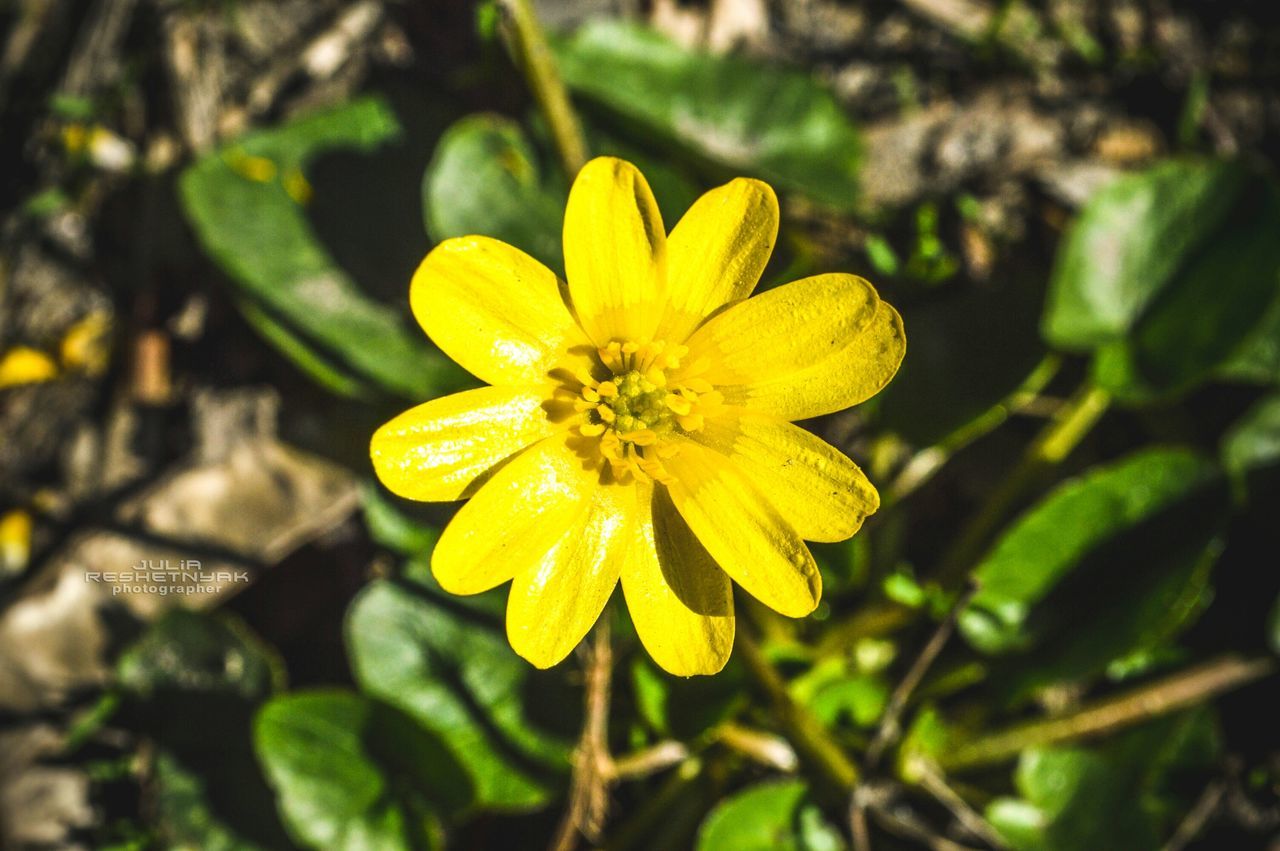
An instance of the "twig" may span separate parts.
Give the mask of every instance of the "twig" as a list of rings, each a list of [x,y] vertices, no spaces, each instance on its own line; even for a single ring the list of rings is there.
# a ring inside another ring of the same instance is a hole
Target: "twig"
[[[1227,793],[1227,783],[1221,779],[1216,779],[1208,784],[1191,809],[1180,823],[1172,836],[1163,847],[1163,851],[1180,851],[1190,845],[1219,811]]]
[[[922,765],[916,777],[919,786],[946,808],[965,829],[976,838],[981,840],[991,847],[997,849],[1004,849],[1009,847],[1003,838],[987,820],[967,803],[957,792],[948,785],[940,772],[931,765]]]
[[[604,826],[609,788],[616,773],[607,743],[612,666],[608,613],[602,614],[593,632],[591,645],[585,661],[585,720],[578,747],[575,753],[568,805],[550,847],[554,851],[572,851],[577,847],[579,836],[584,836],[594,843],[598,841]]]
[[[586,162],[587,151],[581,127],[557,68],[543,31],[530,0],[503,0],[503,6],[508,12],[513,54],[551,130],[558,157],[567,176],[573,178]]]
[[[749,673],[773,705],[774,714],[783,734],[794,748],[801,761],[809,766],[817,779],[825,785],[833,798],[846,799],[858,781],[858,769],[816,717],[804,707],[794,701],[787,690],[785,683],[755,642],[740,625],[737,634],[737,649],[746,664]]]
[[[1012,758],[1028,747],[1049,745],[1099,735],[1196,704],[1274,673],[1277,667],[1276,661],[1269,658],[1244,659],[1236,656],[1226,656],[1129,691],[1097,702],[1061,717],[1022,723],[957,745],[939,755],[938,766],[945,771],[957,771],[989,765]]]
[[[866,753],[865,763],[870,769],[878,765],[886,748],[894,744],[901,734],[901,717],[911,696],[943,649],[953,632],[959,612],[966,606],[977,588],[971,587],[959,596],[894,691],[889,700],[876,733]]]
[[[858,785],[854,790],[850,799],[849,817],[851,834],[854,851],[872,851],[869,827],[867,819],[867,810],[870,803],[869,794],[872,784],[864,783]]]
[[[799,760],[795,751],[785,739],[762,731],[751,729],[735,722],[725,722],[718,730],[718,740],[724,745],[771,769],[785,773],[794,773],[798,768]]]
[[[885,830],[896,836],[916,841],[935,851],[974,851],[968,847],[941,836],[909,809],[898,805],[897,800],[902,792],[902,787],[896,783],[876,782],[872,781],[865,784],[869,791],[863,804],[863,809],[873,815],[877,824]],[[855,851],[867,851],[863,847]],[[869,836],[865,840],[869,843]]]
[[[667,740],[637,752],[615,758],[612,763],[612,779],[616,781],[647,776],[661,771],[682,762],[691,755],[688,749],[682,742]]]

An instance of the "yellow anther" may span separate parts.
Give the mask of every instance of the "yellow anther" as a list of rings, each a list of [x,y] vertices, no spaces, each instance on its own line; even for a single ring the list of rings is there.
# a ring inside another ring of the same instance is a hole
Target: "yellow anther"
[[[657,436],[651,429],[641,429],[625,433],[621,435],[621,440],[640,446],[649,446],[657,443]]]
[[[704,417],[700,414],[691,414],[684,416],[678,416],[677,421],[682,428],[687,431],[697,431],[704,427],[705,421]]]
[[[655,481],[667,481],[667,475],[662,463],[678,451],[677,433],[702,429],[707,415],[721,404],[722,398],[704,378],[686,379],[687,371],[676,372],[689,349],[682,345],[668,345],[662,341],[644,342],[614,340],[597,350],[601,364],[612,372],[612,376],[604,380],[583,381],[577,390],[573,407],[581,414],[578,429],[583,436],[597,437],[600,456],[622,481],[632,476]]]
[[[668,408],[679,415],[687,415],[691,412],[693,405],[692,401],[683,395],[673,393],[667,395],[665,402]]]

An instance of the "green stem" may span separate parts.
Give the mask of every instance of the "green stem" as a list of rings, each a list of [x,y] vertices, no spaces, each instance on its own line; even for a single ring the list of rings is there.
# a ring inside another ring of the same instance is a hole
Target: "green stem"
[[[1106,392],[1087,382],[1063,406],[1030,445],[1016,468],[1010,473],[959,535],[944,557],[934,578],[944,589],[956,585],[973,565],[1015,505],[1037,486],[1048,471],[1060,464],[1089,432],[1109,406],[1110,398]]]
[[[781,676],[764,655],[760,647],[740,626],[737,635],[737,649],[755,682],[770,700],[775,718],[783,734],[795,750],[800,759],[838,800],[846,800],[858,781],[858,771],[855,765],[816,717],[791,697]]]
[[[549,126],[560,162],[567,176],[572,179],[587,161],[587,150],[581,126],[555,64],[555,60],[533,6],[531,0],[502,0],[509,14],[514,58],[531,89],[535,99]]]
[[[1168,713],[1198,704],[1220,693],[1234,689],[1274,673],[1278,667],[1274,659],[1266,658],[1248,659],[1227,656],[1100,701],[1060,717],[1022,723],[951,747],[939,756],[937,765],[945,771],[957,771],[994,764],[1011,759],[1029,747],[1044,746],[1100,735]]]

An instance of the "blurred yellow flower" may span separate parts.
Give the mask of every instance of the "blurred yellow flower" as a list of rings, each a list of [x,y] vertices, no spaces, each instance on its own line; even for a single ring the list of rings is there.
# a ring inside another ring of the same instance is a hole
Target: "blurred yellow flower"
[[[57,377],[58,371],[56,363],[46,354],[28,346],[17,346],[0,355],[0,388],[50,381]]]
[[[564,225],[565,284],[543,265],[505,243],[479,235],[448,240],[429,253],[414,276],[409,299],[416,318],[439,348],[489,386],[436,399],[393,418],[373,435],[370,453],[378,476],[391,491],[413,500],[442,501],[470,498],[443,532],[432,557],[432,570],[443,588],[456,594],[479,594],[511,579],[506,624],[511,646],[534,665],[545,668],[563,659],[595,623],[619,580],[638,635],[657,664],[678,676],[718,672],[731,652],[735,625],[731,580],[769,607],[792,618],[811,613],[822,594],[819,571],[804,541],[844,541],[879,507],[878,493],[854,463],[833,447],[789,422],[841,410],[873,396],[894,376],[906,348],[901,318],[863,279],[843,273],[814,276],[750,298],[777,239],[779,212],[773,189],[758,180],[738,179],[704,194],[667,235],[650,188],[633,164],[600,157],[583,167],[570,192]]]

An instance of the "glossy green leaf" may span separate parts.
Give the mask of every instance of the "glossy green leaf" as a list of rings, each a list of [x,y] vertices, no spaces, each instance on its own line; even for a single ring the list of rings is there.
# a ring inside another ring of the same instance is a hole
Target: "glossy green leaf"
[[[1096,747],[1033,748],[1023,752],[1014,777],[1019,798],[998,798],[987,807],[987,817],[1015,851],[1094,851],[1101,848],[1122,848],[1128,851],[1155,851],[1191,803],[1174,785],[1180,771],[1205,768],[1214,758],[1218,743],[1208,712],[1199,710],[1157,720]]]
[[[313,157],[334,147],[368,151],[396,137],[399,128],[390,109],[377,99],[365,99],[276,128],[257,132],[192,164],[181,176],[180,189],[185,213],[205,251],[220,265],[254,306],[250,318],[270,341],[329,389],[348,395],[359,394],[365,384],[417,401],[467,386],[466,374],[428,345],[424,335],[406,319],[407,311],[394,310],[368,298],[317,239],[297,198],[306,191],[303,170]]]
[[[1280,192],[1269,180],[1254,178],[1242,167],[1228,162],[1168,161],[1141,173],[1121,178],[1093,197],[1069,232],[1059,253],[1042,322],[1042,332],[1053,345],[1070,350],[1095,351],[1094,382],[1124,401],[1142,402],[1183,392],[1214,375],[1266,371],[1267,344],[1257,337],[1280,295],[1280,244],[1273,235],[1280,230]]]
[[[568,765],[569,741],[580,699],[556,690],[555,674],[538,674],[509,648],[500,627],[486,615],[431,596],[426,591],[379,580],[363,590],[349,608],[347,624],[348,648],[355,676],[363,691],[398,707],[439,736],[472,777],[479,806],[501,809],[528,809],[544,804]],[[533,718],[528,711],[531,706],[555,707],[555,718]]]
[[[807,785],[801,780],[785,780],[756,785],[738,793],[719,804],[707,817],[700,830],[696,847],[700,851],[836,851],[845,847],[839,832],[824,819],[820,811],[809,799]]]
[[[415,519],[407,515],[395,502],[395,497],[372,482],[365,482],[361,489],[361,503],[363,508],[365,523],[373,540],[379,544],[406,556],[420,558],[429,556],[440,534],[439,527]]]
[[[1005,533],[975,570],[979,590],[959,618],[961,633],[981,652],[997,654],[1028,648],[1052,623],[1054,610],[1041,604],[1090,558],[1087,574],[1080,582],[1113,582],[1108,569],[1132,571],[1150,557],[1141,544],[1154,535],[1186,528],[1186,518],[1168,514],[1181,503],[1192,513],[1216,511],[1193,500],[1217,480],[1214,463],[1189,451],[1177,449],[1149,449],[1064,483],[1031,508]],[[1127,533],[1137,538],[1136,552],[1127,541],[1115,542]],[[1057,618],[1079,618],[1079,612],[1057,610]],[[1094,589],[1097,597],[1106,596],[1106,585]],[[1121,563],[1113,565],[1110,556],[1121,556]]]
[[[1278,394],[1263,398],[1233,425],[1222,441],[1221,450],[1223,464],[1241,486],[1252,494],[1269,493],[1280,480],[1280,398]]]
[[[1139,402],[1188,390],[1219,371],[1262,324],[1270,306],[1280,298],[1280,242],[1274,236],[1280,232],[1280,194],[1264,181],[1240,198],[1224,228],[1184,265],[1173,284],[1160,294],[1124,340],[1109,343],[1100,348],[1094,362],[1094,380],[1119,398]]]
[[[471,791],[467,775],[437,738],[395,709],[351,692],[330,690],[293,693],[276,698],[263,707],[255,720],[255,747],[276,795],[282,815],[296,841],[317,849],[396,849],[442,847],[440,815],[468,805]]]
[[[1043,318],[1042,330],[1050,344],[1072,350],[1090,350],[1102,343],[1123,339],[1158,296],[1174,283],[1183,265],[1217,233],[1229,216],[1244,187],[1245,175],[1238,167],[1213,162],[1169,161],[1137,174],[1122,177],[1092,197],[1064,239],[1058,255]]]
[[[451,126],[442,137],[423,176],[422,189],[423,212],[427,231],[433,242],[473,234],[490,236],[516,246],[563,275],[561,231],[567,194],[566,186],[545,174],[534,149],[518,123],[498,115],[478,114],[465,117]]]
[[[832,95],[805,73],[761,64],[738,56],[717,56],[683,49],[654,31],[628,23],[600,20],[587,24],[555,45],[562,75],[574,93],[620,121],[734,173],[758,176],[781,190],[794,190],[837,209],[851,209],[856,199],[860,144],[857,132]]]
[[[1253,383],[1275,385],[1280,384],[1280,296],[1273,302],[1252,334],[1222,367],[1220,374],[1224,379]]]

